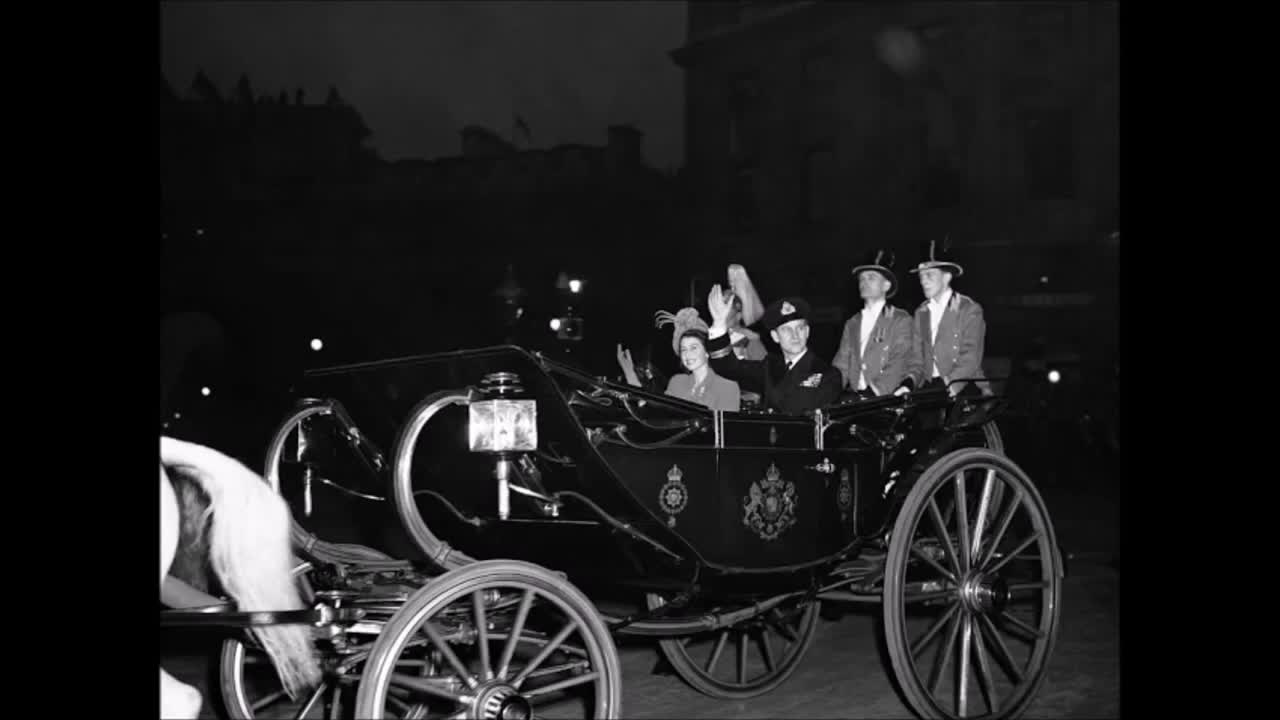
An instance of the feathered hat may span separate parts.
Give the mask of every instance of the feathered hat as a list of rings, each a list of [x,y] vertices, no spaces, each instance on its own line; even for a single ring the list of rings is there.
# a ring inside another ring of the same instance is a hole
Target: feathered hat
[[[666,311],[659,311],[655,313],[655,327],[660,328],[669,324],[674,326],[672,343],[673,351],[678,357],[680,353],[679,344],[680,337],[688,330],[697,330],[709,335],[709,327],[699,316],[698,311],[692,307],[684,307],[674,315]]]
[[[729,286],[737,298],[741,299],[742,305],[741,317],[743,327],[751,326],[756,323],[764,313],[764,306],[753,284],[743,266],[739,264],[731,264],[728,268],[728,278]]]
[[[943,269],[953,273],[956,277],[960,277],[963,273],[962,267],[952,259],[950,248],[949,235],[944,238],[941,248],[938,248],[936,240],[931,240],[921,254],[926,257],[917,267],[910,270],[913,274],[926,269],[938,268]]]

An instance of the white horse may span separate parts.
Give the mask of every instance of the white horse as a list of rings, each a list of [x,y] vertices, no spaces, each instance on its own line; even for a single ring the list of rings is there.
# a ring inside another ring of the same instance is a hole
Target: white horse
[[[181,523],[191,523],[198,538],[209,519],[209,560],[218,580],[241,612],[304,610],[291,570],[293,559],[290,537],[291,515],[283,499],[258,475],[234,459],[204,446],[161,436],[161,557],[160,576],[162,586],[178,551]],[[308,625],[255,626],[252,631],[270,657],[285,689],[295,700],[301,692],[318,684],[321,674]],[[202,703],[199,692],[161,669],[161,711],[164,718],[196,718]],[[202,513],[179,503],[167,470],[194,480],[209,497],[209,505]]]

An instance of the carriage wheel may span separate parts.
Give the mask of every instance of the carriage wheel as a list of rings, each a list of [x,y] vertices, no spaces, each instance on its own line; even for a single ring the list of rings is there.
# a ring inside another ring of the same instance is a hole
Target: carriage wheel
[[[819,603],[815,601],[777,608],[733,626],[686,637],[659,640],[659,649],[682,679],[704,694],[721,699],[746,699],[767,693],[779,686],[794,672],[813,639],[819,618]],[[648,609],[654,610],[666,602],[661,596],[649,592],[646,597]],[[781,653],[775,657],[774,641],[780,643]]]
[[[290,699],[276,674],[270,658],[246,630],[244,638],[230,638],[224,641],[221,649],[218,675],[221,696],[228,715],[235,720],[243,720],[280,715],[290,717],[324,717],[323,709],[324,703],[332,703],[336,690],[332,680],[327,673],[321,685],[309,698]],[[300,562],[293,570],[304,604],[314,605],[315,595],[307,575],[311,569],[310,563]],[[325,654],[324,648],[318,648],[322,658]],[[298,712],[305,707],[307,712]]]
[[[1024,472],[1007,457],[986,449],[959,449],[941,458],[920,477],[905,501],[896,521],[887,559],[884,598],[885,633],[894,671],[910,705],[921,717],[1015,717],[1026,709],[1043,681],[1060,619],[1062,560],[1044,502]],[[991,503],[998,486],[1007,502]]]
[[[537,565],[509,560],[477,562],[439,576],[415,593],[378,636],[359,686],[355,709],[357,718],[383,718],[389,710],[420,709],[427,717],[508,719],[567,714],[598,718],[621,715],[621,668],[614,642],[591,602],[569,583]]]

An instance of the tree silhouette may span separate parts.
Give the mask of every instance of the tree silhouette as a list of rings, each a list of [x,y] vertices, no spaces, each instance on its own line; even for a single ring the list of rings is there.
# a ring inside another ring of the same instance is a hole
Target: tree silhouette
[[[222,103],[222,98],[216,87],[209,79],[202,70],[198,70],[193,80],[191,88],[192,92],[201,100],[207,102]]]
[[[335,106],[343,104],[336,87],[331,85],[329,89],[329,92],[325,102],[329,106]]]
[[[236,94],[238,102],[248,105],[253,104],[253,96],[250,84],[247,75],[242,73],[238,81]]]

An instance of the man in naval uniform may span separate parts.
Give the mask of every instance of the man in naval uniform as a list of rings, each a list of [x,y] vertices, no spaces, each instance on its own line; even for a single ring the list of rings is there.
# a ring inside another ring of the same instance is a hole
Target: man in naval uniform
[[[858,281],[859,293],[864,303],[863,309],[846,321],[838,350],[832,363],[842,373],[845,389],[852,391],[859,397],[873,397],[893,392],[906,376],[908,359],[912,349],[912,317],[908,312],[886,302],[897,292],[898,284],[892,269],[894,258],[892,253],[877,249],[851,271]]]
[[[925,260],[910,272],[919,273],[921,286],[926,299],[915,311],[912,346],[905,377],[895,394],[930,385],[946,385],[953,397],[961,392],[990,394],[987,382],[956,383],[952,381],[981,377],[986,328],[981,305],[971,298],[954,291],[950,282],[964,273],[962,267],[947,256],[945,247],[939,252],[935,241],[930,241]]]
[[[770,351],[763,360],[740,359],[734,354],[730,345],[727,320],[732,308],[732,294],[726,297],[718,284],[709,293],[708,306],[713,321],[710,328],[708,349],[711,366],[718,374],[738,382],[742,389],[761,393],[766,409],[787,414],[802,414],[833,404],[839,397],[842,381],[841,373],[807,348],[809,333],[808,319],[810,312],[809,304],[801,298],[785,298],[772,304],[766,310],[761,321],[781,350],[781,354]]]

